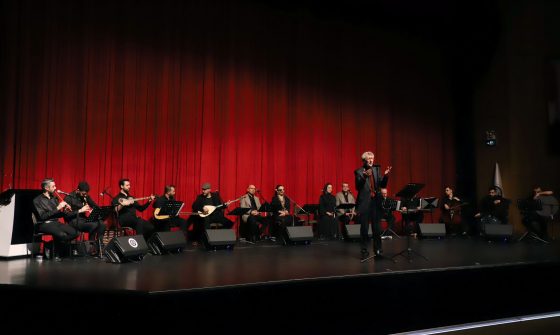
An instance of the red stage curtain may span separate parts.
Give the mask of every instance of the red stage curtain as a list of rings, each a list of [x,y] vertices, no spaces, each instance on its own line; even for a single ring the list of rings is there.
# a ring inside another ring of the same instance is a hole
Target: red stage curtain
[[[96,194],[110,185],[109,193],[118,193],[118,179],[131,178],[133,196],[160,195],[165,184],[177,185],[177,197],[191,205],[203,182],[211,182],[226,201],[244,194],[247,184],[254,183],[268,201],[276,184],[285,184],[287,195],[300,204],[317,202],[324,183],[332,182],[337,192],[344,180],[354,185],[353,170],[360,166],[360,154],[367,149],[375,152],[378,164],[394,166],[389,185],[391,195],[410,182],[427,183],[422,195],[439,197],[446,183],[454,183],[452,116],[438,51],[430,45],[396,33],[364,29],[340,22],[325,21],[304,13],[296,15],[269,8],[220,2],[164,2],[157,7],[133,2],[41,2],[24,1],[7,4],[3,19],[2,83],[1,188],[38,188],[43,177],[54,177],[59,188],[70,192],[82,178],[90,182],[95,200],[108,203]]]

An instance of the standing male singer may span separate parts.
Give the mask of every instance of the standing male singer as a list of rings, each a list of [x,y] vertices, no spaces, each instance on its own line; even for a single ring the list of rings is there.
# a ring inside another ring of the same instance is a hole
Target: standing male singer
[[[373,249],[376,256],[381,256],[383,252],[382,248],[381,235],[380,218],[377,212],[375,197],[377,192],[382,188],[386,188],[388,181],[388,175],[392,167],[388,166],[382,177],[380,173],[380,165],[374,165],[374,160],[375,156],[373,152],[368,151],[363,153],[361,157],[363,165],[354,171],[356,187],[358,191],[357,203],[358,221],[360,223],[361,247],[361,255],[362,259],[368,258],[369,254],[367,249],[368,245],[368,230],[369,222],[372,222],[373,240]]]

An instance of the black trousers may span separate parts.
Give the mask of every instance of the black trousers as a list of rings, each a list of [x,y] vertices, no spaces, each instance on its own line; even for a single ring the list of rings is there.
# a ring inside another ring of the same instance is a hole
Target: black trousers
[[[88,232],[88,239],[91,241],[103,238],[104,233],[106,229],[104,222],[100,220],[91,222],[86,222],[86,219],[82,217],[78,217],[77,219],[70,221],[70,225],[75,228],[80,232]]]
[[[358,217],[358,222],[360,225],[360,237],[361,235],[360,244],[362,249],[367,249],[369,242],[368,230],[370,221],[372,225],[373,239],[373,247],[374,251],[382,250],[381,230],[380,221],[380,217],[379,217],[376,204],[375,199],[370,199],[369,204],[363,208],[359,208],[365,206],[359,206]]]
[[[79,236],[79,232],[74,228],[67,224],[62,224],[57,221],[48,222],[40,223],[37,229],[38,232],[53,235],[55,251],[59,257],[64,247],[64,245],[68,245],[69,242]]]
[[[42,233],[51,234],[56,242],[61,242],[65,243],[70,241],[78,237],[80,233],[76,229],[71,226],[67,224],[62,224],[56,221],[49,222],[39,223],[38,231]]]
[[[143,235],[146,240],[153,234],[155,228],[153,224],[139,217],[133,216],[134,217],[128,216],[123,217],[122,215],[119,219],[120,225],[124,227],[129,227],[135,230],[139,235]]]
[[[299,225],[299,224],[293,215],[287,215],[285,216],[274,216],[273,219],[273,223],[270,228],[271,230],[271,235],[279,238],[283,235],[281,234],[287,233],[286,231],[286,227],[289,226],[295,225]]]
[[[266,230],[268,223],[267,219],[265,217],[258,215],[249,215],[246,221],[241,220],[240,227],[240,235],[246,238],[253,239],[258,239]]]
[[[170,231],[172,226],[173,227],[178,227],[186,234],[189,224],[187,220],[177,216],[167,219],[161,220],[153,219],[154,226],[156,231],[161,232]]]

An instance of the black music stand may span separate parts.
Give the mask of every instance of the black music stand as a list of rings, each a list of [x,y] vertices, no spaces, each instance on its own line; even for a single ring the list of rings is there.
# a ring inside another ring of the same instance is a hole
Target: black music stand
[[[251,209],[250,207],[238,207],[227,213],[230,215],[239,216],[239,222],[237,234],[239,235],[239,231],[242,220],[241,216],[248,213]],[[251,244],[255,244],[255,243],[244,238],[239,237],[239,243],[240,242],[248,243]]]
[[[296,208],[295,216],[296,215],[300,215],[302,214],[307,216],[307,225],[310,225],[310,216],[311,214],[315,214],[317,213],[319,209],[319,205],[317,204],[306,204],[302,207],[297,206],[297,204],[295,205],[299,208]]]
[[[398,205],[398,201],[394,199],[387,198],[386,201],[389,202],[389,206],[382,206],[381,208],[383,212],[387,211],[391,211],[392,212],[397,210]],[[387,223],[387,229],[386,229],[381,233],[381,237],[392,238],[391,235],[386,235],[387,231],[388,232],[400,239],[401,238],[396,232],[391,229],[388,222]]]
[[[95,206],[85,221],[86,223],[97,222],[101,222],[105,221],[114,210],[114,206]],[[102,244],[103,236],[99,237],[98,236],[97,245],[99,252],[98,257],[102,258]],[[84,241],[82,241],[82,246],[85,246]]]
[[[425,186],[425,184],[419,183],[409,183],[400,191],[395,195],[397,197],[409,199],[413,198],[416,194],[418,194],[421,189]]]
[[[113,206],[103,206],[99,207],[94,207],[92,211],[88,217],[87,217],[85,222],[90,222],[103,221],[107,219],[109,215],[113,212]]]
[[[405,199],[412,199],[424,186],[424,184],[418,183],[409,183],[400,191],[395,195]],[[392,257],[393,259],[400,256],[407,258],[409,262],[412,262],[412,255],[415,254],[423,258],[428,262],[428,258],[417,252],[412,249],[410,243],[410,233],[407,233],[407,248],[398,253]],[[403,213],[408,214],[408,206],[407,210]]]
[[[343,210],[355,208],[353,207],[357,206],[353,203],[342,203],[335,207],[335,210],[338,210],[343,209]]]
[[[421,198],[420,201],[420,209],[422,210],[430,213],[431,221],[432,223],[433,221],[433,211],[438,205],[438,198],[434,197],[427,197],[425,198]]]
[[[184,202],[171,200],[168,200],[162,205],[158,214],[158,216],[160,216],[169,215],[170,217],[177,216],[183,207],[184,206]]]
[[[538,201],[526,199],[517,199],[517,206],[520,211],[522,216],[527,216],[531,212],[536,212],[542,209],[542,203]],[[526,227],[526,231],[518,240],[518,242],[526,238],[531,238],[535,240],[545,244],[549,244],[549,242],[539,237],[536,233],[531,231],[529,227]],[[535,222],[529,222],[529,225],[531,225]]]

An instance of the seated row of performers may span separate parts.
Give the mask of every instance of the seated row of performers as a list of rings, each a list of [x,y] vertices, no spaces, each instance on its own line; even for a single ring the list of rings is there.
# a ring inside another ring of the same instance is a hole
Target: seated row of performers
[[[224,210],[232,201],[224,203],[218,192],[211,192],[211,185],[207,183],[202,184],[202,192],[192,204],[192,215],[186,220],[178,216],[158,216],[159,209],[169,200],[174,200],[175,188],[172,184],[165,186],[164,195],[158,198],[151,195],[146,203],[140,205],[130,194],[131,185],[129,179],[119,180],[120,193],[111,200],[117,211],[120,226],[133,228],[147,239],[156,231],[167,231],[173,226],[179,227],[186,235],[189,225],[193,225],[193,239],[199,240],[204,229],[212,228],[213,224],[221,228],[232,228],[233,222],[224,216]],[[42,193],[33,200],[39,232],[52,234],[55,242],[55,250],[64,250],[61,246],[76,238],[82,232],[87,232],[91,241],[97,241],[101,249],[105,225],[102,221],[87,221],[86,213],[98,206],[89,195],[90,185],[84,181],[80,182],[75,190],[62,200],[56,190],[56,185],[53,179],[43,179],[41,185]],[[261,214],[262,205],[254,185],[249,185],[246,194],[240,198],[240,207],[249,209],[241,218],[241,235],[254,239],[270,236],[278,237],[287,225],[300,225],[299,219],[290,214],[291,201],[285,194],[284,185],[276,185],[276,194],[272,199],[266,212],[271,214],[265,218]],[[335,239],[341,237],[341,225],[350,223],[355,217],[354,208],[336,209],[341,204],[355,204],[355,199],[346,183],[342,183],[342,190],[333,196],[333,184],[326,183],[319,200],[319,217],[317,229],[319,238]],[[490,187],[487,194],[480,203],[480,212],[475,215],[478,220],[478,229],[481,233],[485,223],[508,223],[509,200],[499,196],[497,187]],[[465,203],[453,194],[453,187],[445,187],[445,195],[440,203],[442,212],[441,221],[447,224],[447,232],[468,233],[468,224],[461,217],[461,208]],[[401,211],[406,233],[419,233],[418,226],[423,220],[423,213],[420,209],[419,197],[410,199],[402,199]],[[389,229],[394,230],[395,220],[386,189],[380,189],[380,197],[376,197],[380,218],[386,220]],[[533,210],[525,210],[523,222],[529,230],[533,231],[543,238],[546,238],[546,222]],[[526,201],[537,201],[540,197],[553,195],[551,191],[542,191],[540,187],[535,187]],[[150,221],[144,220],[136,215],[136,211],[145,211],[153,201],[154,219]],[[64,219],[66,225],[59,222],[60,217]],[[207,213],[207,208],[213,209],[212,213]],[[197,213],[210,214],[201,216]]]

